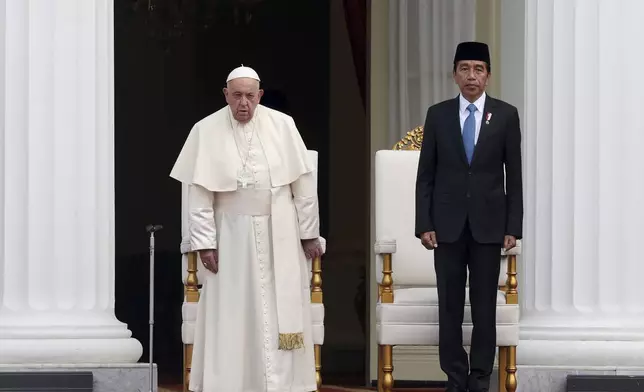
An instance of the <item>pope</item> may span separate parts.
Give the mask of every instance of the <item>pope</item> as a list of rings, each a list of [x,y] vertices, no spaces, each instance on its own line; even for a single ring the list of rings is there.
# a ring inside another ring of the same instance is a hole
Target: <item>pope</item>
[[[169,176],[188,185],[190,248],[198,253],[206,270],[197,311],[190,388],[194,392],[218,392],[315,391],[316,387],[307,259],[320,256],[322,252],[319,240],[319,212],[315,166],[291,116],[261,105],[260,77],[252,68],[241,66],[230,72],[223,90],[227,105],[194,125]]]

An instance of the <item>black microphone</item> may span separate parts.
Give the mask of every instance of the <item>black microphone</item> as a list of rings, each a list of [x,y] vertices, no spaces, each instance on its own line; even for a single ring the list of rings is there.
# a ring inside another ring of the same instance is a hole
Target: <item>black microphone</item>
[[[151,224],[146,226],[146,231],[150,233],[156,232],[161,230],[164,227],[161,225],[155,225]]]

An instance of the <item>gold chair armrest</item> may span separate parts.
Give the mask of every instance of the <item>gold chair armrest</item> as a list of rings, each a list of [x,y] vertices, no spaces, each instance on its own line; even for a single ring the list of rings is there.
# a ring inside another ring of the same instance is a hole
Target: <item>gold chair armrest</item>
[[[312,268],[311,291],[311,303],[323,304],[322,278],[322,257],[317,257],[312,260]]]
[[[381,255],[383,259],[382,270],[383,277],[379,288],[380,294],[381,303],[393,303],[394,299],[392,269],[392,253],[385,253]]]
[[[392,275],[392,255],[397,251],[397,245],[395,240],[387,239],[378,239],[374,245],[374,251],[378,257],[382,257],[382,280],[378,285],[379,297],[380,303],[393,303],[394,301],[393,285],[394,283]]]
[[[518,304],[518,293],[517,286],[518,288],[517,273],[517,268],[516,255],[512,254],[508,255],[507,272],[507,278],[505,287],[506,289],[506,304]]]
[[[199,291],[198,287],[199,283],[197,275],[197,260],[198,256],[197,252],[188,252],[187,255],[188,259],[187,276],[186,283],[184,286],[184,293],[186,298],[186,302],[199,302]]]

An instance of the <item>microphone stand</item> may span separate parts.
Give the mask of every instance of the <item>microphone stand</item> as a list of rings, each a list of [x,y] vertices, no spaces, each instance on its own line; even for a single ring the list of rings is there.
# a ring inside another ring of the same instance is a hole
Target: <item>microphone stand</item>
[[[154,392],[153,367],[153,340],[154,318],[154,260],[155,242],[154,233],[161,230],[164,227],[161,225],[146,225],[146,231],[150,234],[149,241],[149,248],[150,262],[149,271],[150,275],[149,280],[149,291],[150,289],[149,298],[149,392]]]

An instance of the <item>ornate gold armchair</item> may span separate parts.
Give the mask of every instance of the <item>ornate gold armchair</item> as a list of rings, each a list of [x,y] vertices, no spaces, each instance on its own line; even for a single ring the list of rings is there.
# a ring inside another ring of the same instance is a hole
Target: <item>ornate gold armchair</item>
[[[393,387],[393,345],[408,345],[438,346],[438,298],[432,252],[427,252],[413,234],[414,218],[415,180],[423,133],[422,126],[411,131],[394,146],[393,150],[381,150],[376,153],[375,166],[376,242],[374,246],[379,294],[376,311],[376,328],[378,348],[378,391],[391,392]],[[516,348],[519,338],[519,313],[516,272],[516,257],[521,251],[520,241],[516,248],[506,253],[500,250],[501,265],[496,317],[499,372],[499,391],[513,392],[517,389],[516,370]],[[469,296],[466,296],[463,336],[465,345],[469,347],[472,329]]]
[[[182,233],[183,239],[181,244],[182,262],[182,279],[184,286],[184,302],[182,308],[182,330],[181,328],[183,347],[183,392],[189,392],[189,385],[197,308],[200,294],[200,265],[198,253],[191,251],[187,223],[188,204],[187,185],[182,187]],[[317,387],[319,392],[321,388],[321,347],[324,342],[324,311],[322,284],[322,266],[321,257],[309,261],[309,265],[311,284],[311,313],[313,326],[312,330],[313,336]],[[317,165],[317,151],[308,151],[312,159]],[[326,242],[325,238],[319,238],[324,252],[326,251]]]

